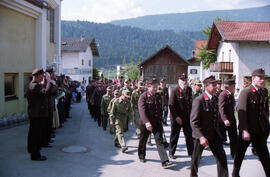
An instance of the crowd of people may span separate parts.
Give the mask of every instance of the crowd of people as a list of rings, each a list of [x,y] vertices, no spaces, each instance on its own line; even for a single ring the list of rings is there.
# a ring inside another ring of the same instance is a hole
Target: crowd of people
[[[207,77],[202,83],[198,80],[193,80],[188,83],[186,74],[179,75],[177,86],[171,89],[170,93],[166,86],[165,79],[161,79],[159,83],[155,78],[150,79],[146,82],[125,80],[121,77],[114,81],[103,82],[102,80],[90,81],[86,89],[86,99],[91,116],[105,132],[109,125],[109,132],[114,135],[114,145],[122,150],[123,154],[128,148],[125,142],[124,134],[128,129],[128,124],[135,125],[136,129],[136,134],[139,140],[138,145],[138,155],[139,159],[142,163],[146,163],[146,147],[147,143],[151,145],[151,135],[153,134],[161,161],[162,167],[167,168],[174,165],[169,159],[176,159],[176,151],[179,138],[180,130],[183,129],[187,150],[187,155],[191,157],[191,171],[190,176],[197,176],[199,164],[203,150],[207,148],[212,152],[216,159],[217,165],[218,176],[229,176],[227,164],[227,159],[223,145],[230,145],[230,154],[234,161],[234,165],[232,175],[235,177],[239,176],[240,168],[248,145],[252,143],[254,154],[258,155],[267,176],[270,176],[270,163],[269,152],[267,146],[267,140],[269,133],[269,120],[268,91],[263,87],[265,74],[263,69],[258,69],[252,72],[252,83],[249,87],[245,88],[239,93],[239,89],[235,88],[235,80],[231,79],[225,80],[223,84],[221,80],[216,80],[214,76]],[[171,130],[169,144],[166,139],[163,126],[167,126],[168,109],[169,113]],[[238,113],[235,114],[236,104]],[[169,152],[167,156],[166,148]],[[238,124],[236,117],[238,115]],[[227,141],[227,133],[229,141]]]
[[[76,88],[80,87],[80,83],[72,80],[69,76],[62,75],[57,77],[53,69],[54,68],[49,68],[44,72],[42,68],[36,68],[32,73],[33,78],[29,85],[28,89],[25,95],[27,99],[28,103],[28,114],[30,122],[29,132],[28,133],[27,148],[30,155],[31,160],[37,161],[41,161],[46,160],[46,156],[42,156],[40,153],[41,148],[51,148],[54,141],[55,136],[55,130],[58,128],[62,128],[65,122],[70,118],[70,111],[72,100],[72,95],[77,92]]]
[[[145,81],[131,81],[122,77],[110,81],[94,80],[89,81],[85,91],[90,116],[104,131],[108,130],[110,134],[114,135],[114,146],[118,148],[124,153],[128,150],[124,135],[130,125],[136,127],[136,133],[138,140],[138,157],[141,163],[146,163],[146,145],[152,145],[151,140],[152,134],[155,140],[162,167],[167,168],[174,166],[172,160],[177,158],[176,151],[181,128],[183,130],[187,151],[187,155],[191,157],[191,169],[190,176],[198,176],[198,169],[203,150],[207,148],[211,151],[216,159],[218,176],[229,176],[227,160],[223,145],[230,145],[230,154],[234,160],[232,176],[238,177],[241,166],[247,147],[251,143],[263,166],[266,176],[270,176],[270,161],[267,140],[270,128],[269,121],[268,92],[264,87],[264,79],[265,73],[263,69],[257,69],[252,72],[252,84],[240,92],[235,90],[235,80],[229,79],[224,81],[216,80],[214,76],[209,76],[202,81],[196,80],[189,81],[185,73],[178,76],[177,86],[172,88],[170,92],[166,84],[166,80],[162,78],[159,82],[155,77]],[[53,136],[53,128],[61,127],[69,115],[72,93],[84,91],[79,83],[73,81],[67,76],[55,76],[53,71],[49,70],[45,72],[41,69],[37,69],[33,71],[33,79],[29,86],[27,97],[29,105],[28,110],[30,121],[28,140],[28,149],[32,160],[45,160],[46,158],[40,155],[40,148],[49,146]],[[168,118],[169,116],[171,129],[169,143],[166,139],[163,126],[168,126]],[[238,114],[235,114],[236,103]],[[229,143],[226,138],[228,133]],[[170,151],[168,156],[166,150]]]

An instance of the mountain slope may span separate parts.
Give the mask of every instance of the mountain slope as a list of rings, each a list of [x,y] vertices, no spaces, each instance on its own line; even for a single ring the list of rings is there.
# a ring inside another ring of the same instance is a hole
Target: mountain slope
[[[62,21],[62,37],[94,37],[99,46],[100,57],[96,58],[94,62],[95,66],[100,67],[108,67],[117,65],[122,63],[124,56],[129,64],[132,58],[137,59],[137,61],[140,56],[143,60],[150,56],[164,46],[168,44],[182,56],[185,58],[190,58],[191,52],[194,48],[195,40],[200,39],[205,39],[204,35],[200,32],[188,32],[176,33],[172,31],[153,31],[130,27],[122,27],[110,24],[100,24],[84,21]]]
[[[270,5],[267,6],[254,8],[230,10],[207,11],[187,13],[164,14],[160,15],[152,15],[135,18],[115,21],[112,21],[111,24],[123,26],[127,26],[136,27],[149,30],[172,30],[176,32],[187,31],[200,31],[206,27],[206,25],[212,25],[214,19],[218,16],[223,19],[228,19],[232,21],[270,21]]]

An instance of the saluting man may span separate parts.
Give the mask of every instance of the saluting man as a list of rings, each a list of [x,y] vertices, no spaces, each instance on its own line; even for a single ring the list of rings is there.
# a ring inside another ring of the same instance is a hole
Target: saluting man
[[[214,94],[216,91],[216,86],[217,82],[214,76],[208,76],[203,82],[205,88],[205,92],[199,96],[193,101],[190,119],[192,129],[192,133],[194,140],[194,150],[192,156],[191,172],[190,177],[198,176],[198,168],[202,152],[203,152],[204,148],[209,147],[213,154],[216,159],[218,175],[218,177],[228,177],[228,171],[226,155],[224,149],[223,150],[222,138],[219,133],[218,126],[219,120],[218,99]]]
[[[262,69],[257,69],[252,72],[252,84],[248,87],[242,90],[239,96],[238,112],[239,124],[239,133],[236,153],[235,154],[233,171],[232,176],[235,177],[240,177],[239,173],[243,159],[245,155],[246,150],[251,141],[256,151],[264,169],[266,176],[270,177],[270,162],[269,153],[267,145],[267,139],[269,135],[270,126],[269,123],[268,93],[267,89],[263,88],[265,79],[265,71]]]

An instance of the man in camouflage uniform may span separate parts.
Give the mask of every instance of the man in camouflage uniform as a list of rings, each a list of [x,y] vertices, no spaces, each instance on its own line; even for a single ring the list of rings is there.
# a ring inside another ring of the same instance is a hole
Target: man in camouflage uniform
[[[110,86],[108,87],[107,88],[107,93],[104,95],[103,96],[101,102],[101,115],[103,118],[102,127],[103,125],[103,130],[106,131],[108,120],[109,115],[108,114],[107,109],[109,105],[109,104],[113,97],[112,92],[112,87]],[[110,127],[110,132],[112,132],[112,130]]]
[[[138,105],[138,101],[140,96],[144,91],[144,85],[142,81],[139,81],[138,84],[138,88],[132,92],[131,99],[131,106],[134,117],[134,120],[136,128],[136,134],[139,140],[139,138],[141,133],[140,130],[139,125],[139,121],[140,117],[139,116]]]
[[[161,79],[160,84],[158,88],[158,92],[161,94],[163,101],[163,124],[167,126],[168,109],[168,105],[169,95],[168,89],[165,84],[165,79]]]
[[[121,147],[122,152],[127,152],[125,151],[129,148],[126,145],[124,138],[123,131],[124,127],[124,123],[127,121],[129,122],[130,121],[132,116],[131,112],[131,108],[130,101],[128,100],[130,97],[130,93],[128,90],[124,90],[126,91],[123,91],[121,97],[117,98],[113,103],[111,110],[109,114],[110,118],[110,124],[115,126],[116,133],[115,138],[115,145],[117,144],[116,142],[118,141]],[[133,125],[133,123],[131,120],[131,125]],[[129,119],[127,120],[126,120],[124,119]]]
[[[193,84],[192,93],[192,99],[194,99],[201,94],[202,94],[202,90],[201,89],[202,85],[200,80],[194,80],[192,84]]]
[[[109,104],[107,110],[108,115],[111,111],[112,106],[114,101],[118,98],[119,98],[120,95],[118,90],[115,90],[114,93],[114,99],[113,97]],[[110,134],[115,134],[115,130],[114,126],[110,125]],[[118,147],[118,144],[120,146],[118,142],[114,145]]]
[[[122,92],[127,90],[130,95],[129,96],[131,96],[132,90],[130,87],[129,80],[130,79],[125,79],[124,83],[124,87],[121,88],[119,92],[120,92],[120,96],[122,93]],[[128,122],[127,121],[128,119],[123,120],[125,121],[124,124],[124,131],[125,133],[128,129]],[[128,99],[129,103],[130,101],[130,97]]]

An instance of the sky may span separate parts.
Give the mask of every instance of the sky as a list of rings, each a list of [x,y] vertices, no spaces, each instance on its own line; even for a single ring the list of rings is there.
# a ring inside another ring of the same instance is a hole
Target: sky
[[[115,20],[133,18],[141,16],[158,14],[175,13],[180,13],[200,11],[216,10],[239,9],[269,5],[270,5],[270,0],[62,0],[62,20],[83,20],[100,23],[104,23],[109,22]]]

